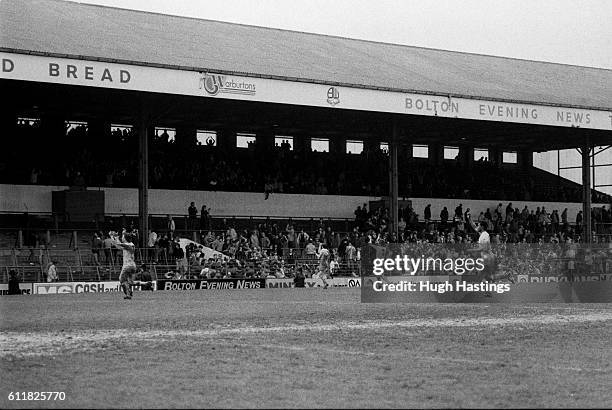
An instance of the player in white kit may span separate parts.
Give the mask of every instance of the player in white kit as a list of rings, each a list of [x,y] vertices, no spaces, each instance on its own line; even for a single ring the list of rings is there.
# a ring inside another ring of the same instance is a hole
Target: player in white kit
[[[137,272],[137,269],[134,256],[136,247],[133,241],[137,238],[131,233],[127,233],[125,229],[123,229],[121,238],[115,235],[111,235],[111,239],[113,240],[113,245],[123,251],[123,262],[121,271],[119,278],[120,286],[125,294],[124,299],[131,299],[133,294],[132,287],[135,284],[142,284],[141,282],[135,283],[134,276]]]
[[[327,280],[330,278],[330,259],[331,261],[330,253],[325,244],[321,243],[318,250],[317,255],[319,261],[318,272],[318,277],[323,283],[323,287],[326,288],[330,285]]]
[[[480,253],[480,257],[484,260],[485,269],[481,273],[481,279],[490,282],[494,282],[500,279],[506,279],[512,282],[514,282],[511,271],[503,272],[498,271],[498,262],[491,246],[490,236],[486,229],[484,224],[472,224],[475,229],[479,234],[478,245],[477,251]]]

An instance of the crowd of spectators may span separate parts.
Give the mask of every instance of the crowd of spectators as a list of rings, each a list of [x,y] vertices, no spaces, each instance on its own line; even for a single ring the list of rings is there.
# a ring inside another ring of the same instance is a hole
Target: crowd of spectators
[[[525,256],[530,258],[519,260],[521,255],[514,253],[516,261],[512,263],[505,262],[515,273],[529,270],[538,259],[540,264],[532,272],[551,273],[554,265],[546,261],[546,255],[556,258],[565,251],[549,247],[580,243],[583,237],[581,212],[570,222],[567,209],[550,211],[543,207],[518,209],[511,203],[480,211],[466,208],[460,203],[450,212],[445,206],[434,220],[430,204],[423,209],[424,218],[409,206],[399,209],[398,237],[389,228],[390,216],[387,208],[381,206],[371,210],[366,203],[356,209],[352,230],[348,232],[336,232],[321,219],[313,232],[291,220],[285,224],[265,221],[247,229],[235,229],[231,224],[219,230],[201,229],[209,226],[209,210],[204,204],[202,216],[198,220],[196,204],[190,203],[189,210],[192,226],[198,233],[200,245],[194,244],[182,249],[172,218],[168,217],[167,230],[159,233],[151,231],[143,260],[170,267],[167,278],[215,278],[260,277],[293,278],[299,269],[308,277],[316,273],[317,253],[323,243],[331,251],[332,273],[336,275],[358,276],[360,271],[360,248],[367,244],[384,246],[398,244],[409,246],[426,247],[417,249],[428,254],[444,248],[446,252],[454,246],[471,247],[477,240],[476,224],[482,224],[490,234],[492,244],[505,250],[520,245],[527,246]],[[612,242],[612,212],[604,207],[592,209],[593,220],[603,223],[604,230],[594,237],[595,242]],[[104,249],[105,263],[112,262],[113,251],[97,233],[93,241],[100,255]],[[204,246],[223,255],[205,255]],[[529,247],[532,243],[539,246]]]
[[[184,253],[180,248],[180,237],[170,231],[164,233],[150,232],[146,259],[153,263],[163,265],[174,266],[172,278],[194,276],[212,278],[245,277],[268,277],[272,276],[277,278],[294,277],[297,269],[301,269],[307,278],[314,274],[320,244],[326,244],[331,251],[332,273],[337,275],[358,276],[358,254],[356,246],[364,243],[356,229],[354,234],[348,235],[333,231],[322,224],[315,232],[308,233],[303,229],[298,229],[291,220],[285,225],[280,227],[278,223],[261,223],[251,229],[237,230],[231,226],[224,230],[212,231],[201,231],[200,245],[192,244],[186,246]],[[203,246],[220,253],[207,256]]]
[[[152,188],[209,190],[255,192],[265,192],[266,198],[272,193],[298,193],[381,196],[388,192],[388,154],[381,150],[365,150],[360,154],[332,153],[293,149],[287,142],[267,147],[258,142],[250,142],[245,149],[218,147],[213,144],[194,142],[189,144],[179,139],[173,139],[165,132],[159,132],[152,138],[149,149],[150,161],[150,183]],[[0,179],[4,182],[76,186],[136,187],[138,182],[137,139],[132,128],[114,129],[108,135],[91,137],[87,126],[83,124],[67,128],[64,138],[50,138],[41,135],[36,122],[24,122],[17,125],[16,137],[8,140],[6,146],[8,154],[0,164]],[[502,200],[560,201],[578,202],[582,199],[580,185],[551,176],[551,180],[538,183],[545,172],[533,169],[534,176],[515,167],[501,167],[487,160],[474,162],[470,169],[463,169],[459,161],[446,161],[433,165],[428,159],[415,159],[399,162],[399,195],[406,197],[461,198],[469,199],[498,198]],[[593,202],[610,202],[610,196],[593,191]],[[20,161],[26,155],[33,160]]]
[[[493,246],[506,251],[511,248],[515,253],[505,260],[504,265],[516,273],[552,274],[559,259],[567,255],[567,246],[583,242],[583,216],[581,212],[570,220],[567,209],[549,210],[544,206],[533,209],[516,207],[510,202],[489,209],[472,210],[459,203],[453,208],[433,209],[428,203],[419,214],[410,205],[399,209],[398,235],[390,231],[390,211],[379,203],[363,204],[354,211],[355,219],[346,229],[335,230],[328,221],[263,220],[247,229],[239,228],[231,221],[216,222],[211,230],[211,210],[204,204],[200,209],[193,201],[187,209],[187,230],[177,231],[172,216],[168,216],[165,226],[159,226],[148,235],[145,248],[139,248],[136,258],[139,262],[158,265],[157,274],[165,273],[172,278],[233,278],[237,277],[292,278],[300,271],[308,278],[317,272],[317,254],[322,243],[331,251],[332,273],[337,276],[360,276],[361,248],[368,244],[384,246],[393,245],[416,247],[428,255],[450,247],[473,247],[478,238],[474,225],[481,224],[489,232]],[[121,252],[113,246],[108,232],[95,232],[91,239],[91,265],[99,267],[102,272],[118,268],[121,264]],[[593,243],[609,247],[612,242],[612,211],[604,207],[592,208],[591,217],[596,222]],[[134,221],[124,220],[103,229],[115,229],[125,227],[136,234],[136,242],[141,243]],[[200,244],[186,246],[182,244],[180,236],[196,239]],[[33,241],[23,241],[31,251],[28,262],[34,265]],[[217,251],[220,255],[210,255],[203,247]]]
[[[439,212],[439,218],[433,219],[431,205],[424,207],[422,217],[410,206],[398,209],[398,237],[388,231],[390,216],[387,208],[381,207],[369,211],[366,204],[355,209],[355,220],[360,230],[368,233],[375,242],[390,243],[425,241],[432,243],[461,243],[473,241],[476,237],[476,232],[473,227],[476,223],[483,225],[490,234],[493,242],[521,243],[539,243],[562,242],[569,238],[576,242],[581,242],[583,218],[582,211],[578,212],[574,221],[568,220],[568,209],[548,211],[545,206],[529,209],[526,205],[522,210],[516,207],[510,202],[505,206],[501,203],[494,209],[481,210],[478,214],[460,203],[450,213],[446,206]],[[592,208],[591,216],[601,232],[594,232],[605,238],[612,235],[612,211],[606,207]]]

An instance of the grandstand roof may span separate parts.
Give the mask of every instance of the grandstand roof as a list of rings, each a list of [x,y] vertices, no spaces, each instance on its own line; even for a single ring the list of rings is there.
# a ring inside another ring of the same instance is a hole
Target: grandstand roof
[[[610,110],[612,106],[612,70],[497,57],[382,43],[182,17],[55,0],[0,0],[0,49],[9,52],[19,52],[194,70],[379,89],[448,95],[506,101]]]

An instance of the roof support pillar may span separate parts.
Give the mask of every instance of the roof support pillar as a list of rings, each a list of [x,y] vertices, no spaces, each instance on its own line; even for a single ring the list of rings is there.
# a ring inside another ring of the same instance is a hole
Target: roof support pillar
[[[431,151],[430,160],[433,166],[434,165],[442,165],[444,161],[444,146],[438,142],[436,142],[429,144],[429,146]]]
[[[582,164],[582,176],[583,198],[583,238],[585,243],[590,244],[592,240],[591,213],[591,173],[590,158],[591,146],[590,137],[587,133],[585,137],[583,146],[581,150]]]
[[[459,159],[462,167],[470,170],[473,168],[474,160],[474,147],[470,145],[464,145],[459,147]]]
[[[149,138],[148,133],[149,129],[148,118],[148,114],[143,101],[138,114],[138,120],[139,160],[139,179],[138,190],[139,220],[140,247],[146,247],[148,241],[149,231],[148,197],[149,179],[149,169],[148,165],[149,159],[148,147],[149,143]]]
[[[398,130],[397,120],[394,119],[391,140],[389,146],[389,190],[390,222],[390,231],[396,239],[398,236],[398,158],[399,140],[398,135],[399,131]]]
[[[519,151],[517,155],[518,163],[520,167],[521,171],[527,175],[531,175],[531,170],[533,166],[533,151],[529,149],[524,149]]]

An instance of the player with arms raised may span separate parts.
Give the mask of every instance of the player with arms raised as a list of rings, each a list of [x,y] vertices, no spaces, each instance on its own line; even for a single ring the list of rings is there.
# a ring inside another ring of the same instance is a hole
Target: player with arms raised
[[[490,236],[485,227],[484,224],[478,223],[474,224],[470,218],[468,221],[474,230],[479,233],[478,246],[474,251],[479,253],[484,262],[484,267],[485,267],[481,273],[481,280],[493,282],[500,279],[507,279],[513,282],[510,271],[506,272],[497,272],[498,269],[496,257],[492,250]]]
[[[141,282],[135,283],[134,279],[137,269],[134,256],[135,254],[135,246],[134,241],[136,238],[133,233],[127,233],[124,228],[120,239],[117,234],[111,232],[110,236],[113,241],[114,246],[122,250],[123,254],[123,262],[121,272],[119,278],[120,285],[125,295],[124,299],[131,299],[133,294],[132,287],[135,284],[142,284]]]

